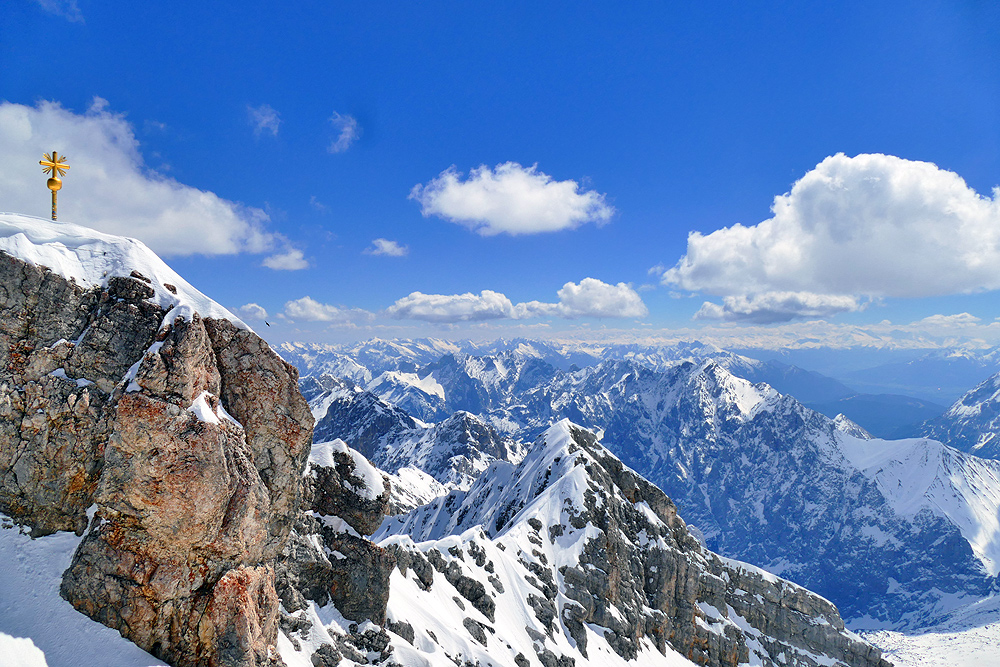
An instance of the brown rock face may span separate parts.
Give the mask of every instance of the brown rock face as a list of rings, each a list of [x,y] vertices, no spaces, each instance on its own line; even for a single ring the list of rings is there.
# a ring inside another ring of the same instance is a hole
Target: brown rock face
[[[92,524],[63,579],[62,595],[79,610],[115,629],[142,648],[176,665],[252,666],[278,663],[275,647],[279,605],[275,591],[273,561],[284,548],[303,493],[302,476],[311,440],[312,416],[297,387],[297,372],[275,355],[261,338],[224,320],[193,318],[163,323],[165,311],[147,301],[153,290],[139,278],[112,278],[106,290],[86,290],[56,274],[0,252],[0,510],[42,535],[63,529],[84,533],[89,506],[97,505]]]
[[[32,526],[34,536],[61,530],[82,531],[101,469],[113,411],[112,390],[153,339],[162,318],[159,308],[136,297],[129,283],[139,281],[112,280],[106,291],[89,291],[49,271],[0,252],[0,456],[0,509]]]

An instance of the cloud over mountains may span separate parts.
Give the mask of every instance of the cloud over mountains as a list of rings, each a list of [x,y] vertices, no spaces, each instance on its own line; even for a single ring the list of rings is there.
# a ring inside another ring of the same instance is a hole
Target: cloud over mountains
[[[841,153],[827,158],[794,184],[790,192],[775,198],[771,218],[753,226],[733,225],[708,234],[690,233],[686,253],[673,268],[662,272],[662,282],[674,288],[724,297],[722,304],[705,303],[698,317],[732,320],[779,321],[799,316],[821,317],[840,312],[857,310],[871,297],[924,297],[1000,289],[1000,196],[981,197],[956,174],[931,164],[882,154],[863,154],[852,158]]]
[[[607,223],[614,214],[614,208],[607,204],[604,195],[592,190],[583,190],[575,180],[558,181],[537,169],[537,164],[527,168],[515,162],[506,162],[492,169],[484,165],[472,170],[467,179],[454,167],[449,168],[425,185],[415,185],[409,198],[419,202],[424,217],[434,215],[464,226],[484,236],[503,234],[522,235],[573,229],[587,222]]]
[[[549,303],[534,301],[515,304],[504,294],[490,290],[484,290],[479,294],[470,293],[451,295],[429,294],[415,292],[398,300],[384,312],[389,316],[396,319],[413,319],[439,323],[448,323],[508,319],[516,320],[543,317],[556,317],[570,319],[581,317],[614,318],[640,318],[648,315],[648,310],[637,293],[625,282],[613,285],[591,278],[585,278],[578,284],[568,282],[558,291],[559,303]]]
[[[5,102],[0,104],[0,199],[5,209],[45,216],[49,213],[49,197],[38,162],[43,148],[68,155],[70,167],[59,202],[60,218],[83,224],[104,232],[138,238],[160,255],[171,256],[277,252],[271,264],[279,268],[304,268],[305,262],[291,263],[287,260],[297,252],[284,236],[268,230],[269,217],[263,210],[227,200],[213,193],[189,186],[151,170],[145,165],[131,124],[123,116],[107,110],[107,101],[97,97],[88,111],[79,115],[53,102],[39,102],[35,107]]]

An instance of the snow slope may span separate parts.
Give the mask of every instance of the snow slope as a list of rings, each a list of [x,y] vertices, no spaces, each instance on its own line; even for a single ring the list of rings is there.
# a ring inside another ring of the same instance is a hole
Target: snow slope
[[[863,637],[883,650],[886,658],[898,667],[1000,667],[1000,597],[993,596],[959,608],[946,616],[937,625],[915,633],[905,633],[885,630],[862,632]]]
[[[164,263],[159,257],[138,240],[106,234],[78,225],[11,213],[0,213],[0,250],[34,265],[47,267],[54,272],[86,288],[106,286],[111,278],[131,276],[134,270],[146,278],[155,295],[148,300],[169,311],[164,321],[171,321],[177,317],[190,318],[194,312],[205,318],[228,319],[241,328],[248,329],[247,325],[229,311],[196,289]]]
[[[911,439],[894,441],[876,440],[863,440],[843,434],[840,439],[842,450],[853,465],[877,483],[879,489],[899,516],[914,518],[922,509],[928,509],[937,515],[948,518],[962,533],[991,576],[996,576],[1000,570],[1000,461],[983,459],[960,452],[933,440]]]
[[[82,538],[70,533],[62,532],[33,540],[0,514],[0,667],[78,667],[85,656],[88,663],[105,667],[157,667],[166,665],[123,638],[114,630],[95,622],[72,608],[59,594],[62,573],[69,566],[74,550]]]

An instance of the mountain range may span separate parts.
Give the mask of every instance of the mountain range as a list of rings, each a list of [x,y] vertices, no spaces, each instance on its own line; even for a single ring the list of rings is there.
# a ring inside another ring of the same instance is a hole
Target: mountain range
[[[696,345],[640,356],[616,353],[585,368],[550,364],[551,346],[522,341],[492,354],[447,353],[421,367],[372,383],[369,393],[391,407],[406,405],[414,411],[414,422],[428,421],[455,409],[475,415],[499,435],[527,444],[557,420],[567,418],[600,434],[604,445],[629,466],[664,490],[710,548],[789,578],[833,600],[855,627],[921,628],[960,604],[987,596],[996,581],[1000,466],[926,439],[878,440],[845,417],[828,418],[766,384],[737,377],[732,371],[762,368],[743,357]],[[427,467],[427,457],[414,465],[449,488],[447,467]],[[383,447],[398,452],[394,442],[406,429],[382,434]],[[339,432],[351,443],[347,422]],[[418,344],[432,357],[434,345]],[[517,456],[495,457],[516,464]]]
[[[375,664],[438,667],[567,667],[591,665],[775,665],[889,667],[880,649],[847,628],[867,629],[897,656],[913,645],[898,637],[927,627],[961,633],[996,628],[1000,462],[964,453],[927,438],[880,441],[846,417],[826,418],[765,381],[828,398],[843,390],[819,375],[694,343],[668,347],[559,345],[521,340],[474,345],[431,341],[371,341],[346,351],[288,344],[282,351],[301,364],[301,376],[230,312],[193,288],[138,242],[68,225],[0,213],[0,347],[5,438],[0,443],[0,662],[65,667],[92,649],[116,667],[150,664],[156,657],[171,665],[325,667]],[[986,387],[963,405],[986,425],[994,397]]]

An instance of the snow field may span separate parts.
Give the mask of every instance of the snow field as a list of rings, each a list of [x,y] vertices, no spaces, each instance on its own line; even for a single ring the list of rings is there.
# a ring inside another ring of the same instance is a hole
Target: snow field
[[[33,540],[10,522],[7,517],[0,515],[0,667],[78,667],[82,664],[100,665],[104,667],[166,667],[166,663],[160,661],[120,636],[118,632],[93,621],[75,610],[59,594],[62,573],[70,564],[74,551],[82,538],[70,533],[62,532]]]

